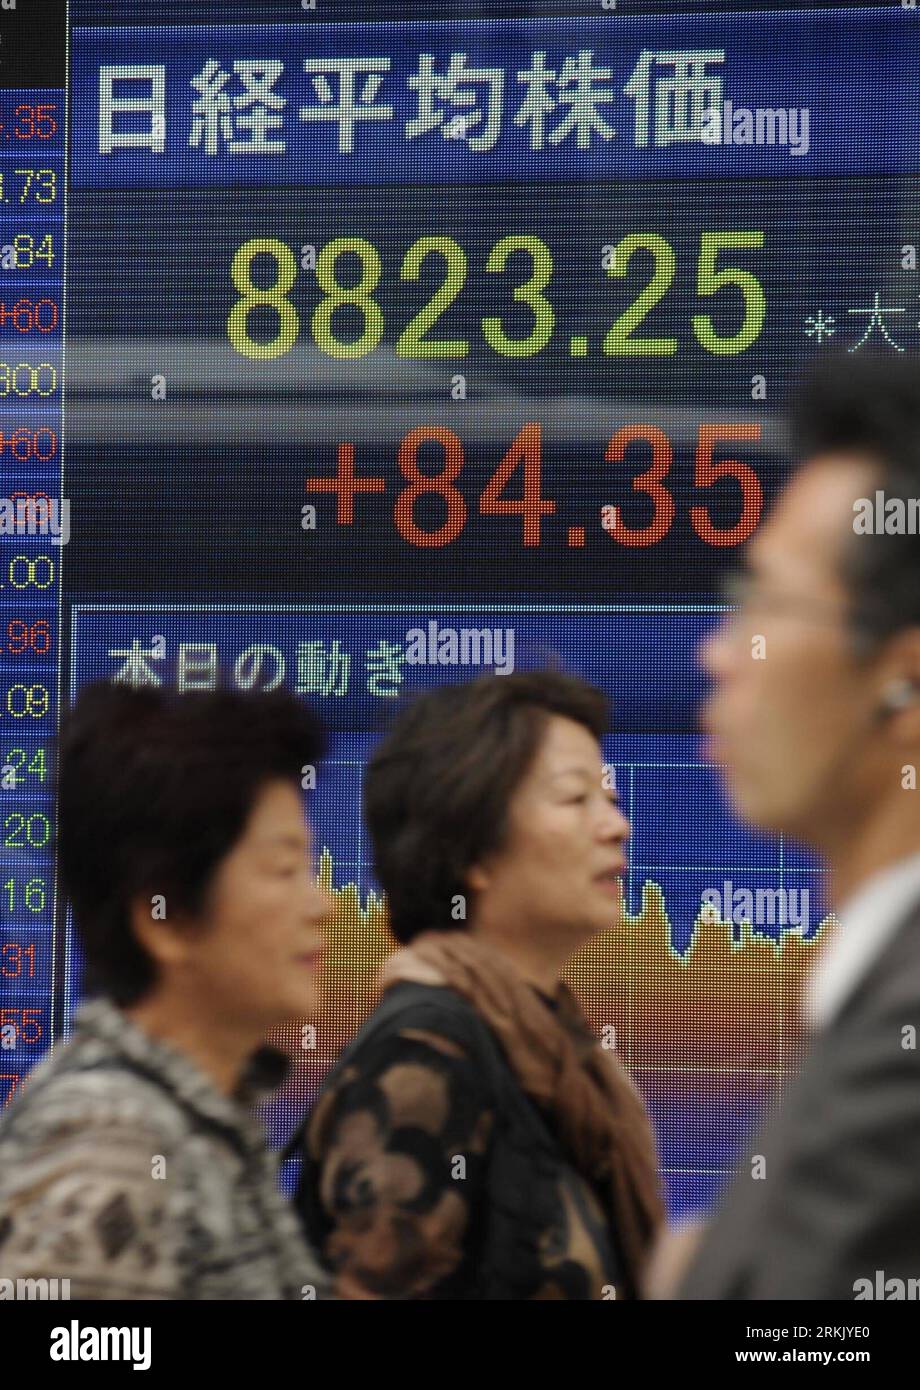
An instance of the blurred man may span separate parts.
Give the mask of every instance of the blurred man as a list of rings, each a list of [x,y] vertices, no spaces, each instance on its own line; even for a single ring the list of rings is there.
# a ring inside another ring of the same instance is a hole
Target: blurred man
[[[754,825],[812,845],[827,859],[832,904],[842,925],[810,976],[803,1006],[812,1038],[802,1069],[753,1147],[676,1292],[689,1299],[840,1298],[905,1296],[920,1273],[920,619],[920,367],[915,360],[847,358],[829,360],[807,380],[794,415],[803,465],[754,540],[735,598],[738,608],[706,644],[701,658],[715,685],[704,714],[713,760],[724,766],[729,791],[740,814]]]

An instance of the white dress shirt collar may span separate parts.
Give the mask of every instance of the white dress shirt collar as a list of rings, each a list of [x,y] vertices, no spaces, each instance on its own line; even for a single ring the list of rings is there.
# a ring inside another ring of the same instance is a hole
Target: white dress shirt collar
[[[840,927],[837,935],[816,963],[807,980],[804,1001],[805,1019],[810,1031],[817,1031],[829,1023],[866,975],[915,904],[920,904],[920,852],[872,875],[845,904],[840,913]]]

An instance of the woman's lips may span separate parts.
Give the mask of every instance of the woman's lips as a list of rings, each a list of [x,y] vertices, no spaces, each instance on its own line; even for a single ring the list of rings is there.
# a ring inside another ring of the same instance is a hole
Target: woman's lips
[[[322,962],[324,955],[324,948],[318,948],[313,951],[308,953],[302,953],[295,958],[298,963],[312,969],[318,968]]]
[[[626,871],[625,863],[603,871],[596,875],[594,881],[612,891],[619,892],[622,879]]]

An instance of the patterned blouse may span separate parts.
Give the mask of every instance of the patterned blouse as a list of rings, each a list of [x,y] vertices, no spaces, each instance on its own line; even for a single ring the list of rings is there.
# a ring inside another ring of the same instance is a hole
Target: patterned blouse
[[[260,1048],[235,1098],[223,1095],[187,1056],[138,1029],[112,1002],[100,999],[86,1005],[77,1013],[73,1038],[38,1065],[0,1123],[0,1280],[69,1280],[71,1299],[310,1299],[329,1295],[329,1283],[303,1239],[297,1219],[277,1187],[277,1157],[266,1150],[263,1127],[248,1111],[271,1080],[276,1086],[287,1061],[276,1049]]]
[[[595,1191],[572,1166],[555,1133],[551,1117],[538,1110],[518,1086],[492,1033],[464,999],[445,988],[402,982],[390,990],[338,1064],[294,1145],[303,1145],[304,1161],[296,1199],[309,1236],[334,1273],[339,1297],[382,1299],[612,1299],[624,1293],[616,1240]]]

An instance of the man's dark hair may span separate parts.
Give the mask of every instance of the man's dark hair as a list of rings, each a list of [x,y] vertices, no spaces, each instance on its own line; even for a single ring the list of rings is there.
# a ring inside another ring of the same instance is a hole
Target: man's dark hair
[[[125,1006],[146,995],[155,979],[156,965],[133,934],[128,916],[131,901],[164,894],[169,912],[205,912],[213,873],[243,832],[257,798],[267,782],[279,779],[301,782],[301,768],[321,756],[323,740],[320,725],[305,703],[284,690],[250,693],[227,690],[182,693],[97,682],[84,688],[62,720],[58,748],[57,855],[62,888],[70,898],[86,961],[86,988]]]
[[[404,706],[371,757],[364,777],[364,812],[371,839],[377,876],[387,895],[391,931],[404,944],[425,929],[454,929],[465,924],[451,917],[452,898],[462,893],[468,905],[474,896],[465,878],[471,866],[501,846],[506,832],[508,803],[535,757],[550,715],[564,716],[586,727],[599,741],[607,729],[608,705],[603,692],[573,676],[547,670],[503,676],[485,675],[464,683],[445,685],[416,696]]]
[[[915,357],[835,355],[820,360],[806,375],[797,393],[791,417],[799,456],[807,458],[830,452],[868,455],[876,466],[874,485],[887,499],[920,499],[920,361]],[[843,576],[850,593],[853,624],[871,647],[905,626],[920,625],[920,541],[915,534],[853,534],[845,547]]]

